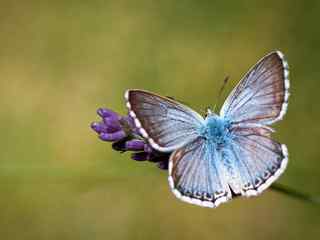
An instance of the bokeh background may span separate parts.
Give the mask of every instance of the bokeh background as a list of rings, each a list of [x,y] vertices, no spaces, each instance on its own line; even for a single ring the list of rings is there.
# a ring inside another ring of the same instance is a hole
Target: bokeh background
[[[169,190],[166,171],[160,171],[154,164],[131,161],[128,154],[121,155],[112,151],[109,144],[99,140],[89,126],[91,122],[98,119],[95,112],[98,107],[108,107],[125,114],[123,94],[127,88],[140,88],[175,97],[187,103],[199,111],[215,104],[218,91],[225,77],[230,75],[230,81],[224,94],[224,98],[240,78],[256,61],[271,50],[279,49],[285,53],[291,68],[291,95],[288,114],[282,122],[276,125],[277,132],[275,138],[288,145],[290,156],[289,167],[279,182],[303,191],[320,196],[319,99],[320,77],[319,58],[320,52],[319,1],[190,1],[149,1],[103,0],[81,1],[1,1],[0,10],[0,239],[165,239],[285,239],[318,238],[320,233],[320,207],[304,203],[272,191],[268,191],[258,198],[235,200],[216,209],[201,208],[178,201]]]

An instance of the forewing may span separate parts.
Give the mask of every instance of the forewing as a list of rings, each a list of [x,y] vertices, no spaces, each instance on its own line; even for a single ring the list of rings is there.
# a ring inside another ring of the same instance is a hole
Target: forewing
[[[192,141],[198,137],[198,130],[203,122],[203,117],[188,107],[171,99],[154,94],[146,91],[138,90],[128,90],[125,95],[130,116],[133,117],[136,126],[143,137],[145,137],[153,148],[159,151],[168,152],[173,151]]]
[[[242,79],[228,97],[221,110],[220,115],[230,119],[235,124],[253,124],[268,125],[281,119],[286,112],[289,93],[289,81],[288,76],[289,74],[288,65],[282,53],[278,51],[269,54],[260,60]]]
[[[208,143],[203,138],[199,138],[180,149],[179,149],[172,153],[169,163],[169,184],[175,196],[183,201],[206,207],[217,207],[220,203],[228,201],[232,197],[230,189],[223,176],[222,157],[221,152],[216,151],[213,145]]]
[[[271,185],[283,172],[287,166],[288,158],[288,154],[286,146],[275,141],[270,138],[266,130],[262,130],[261,128],[239,128],[236,132],[231,143],[228,148],[226,148],[224,156],[225,160],[233,164],[228,168],[229,184],[230,186],[235,193],[247,196],[257,195]]]

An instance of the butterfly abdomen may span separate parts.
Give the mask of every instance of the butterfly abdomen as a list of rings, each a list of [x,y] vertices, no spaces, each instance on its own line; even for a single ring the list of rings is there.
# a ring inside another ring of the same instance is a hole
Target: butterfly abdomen
[[[201,127],[199,132],[200,132],[201,137],[205,138],[208,142],[212,143],[218,147],[220,147],[226,144],[231,141],[232,135],[231,137],[230,127],[231,125],[229,121],[217,115],[209,115],[206,119],[203,126]]]

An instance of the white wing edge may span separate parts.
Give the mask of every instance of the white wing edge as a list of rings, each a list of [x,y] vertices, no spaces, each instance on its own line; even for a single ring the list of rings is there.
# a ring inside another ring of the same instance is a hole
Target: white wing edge
[[[280,177],[285,170],[287,166],[288,162],[288,152],[287,148],[285,144],[281,144],[282,153],[284,157],[282,160],[280,167],[271,177],[267,179],[265,183],[261,184],[256,190],[252,189],[246,191],[242,191],[241,194],[242,195],[247,197],[256,196],[260,194],[265,190],[274,182]]]
[[[232,195],[230,189],[227,196],[217,196],[214,201],[207,201],[198,199],[183,195],[175,188],[173,179],[171,175],[172,173],[172,169],[173,165],[172,162],[171,157],[170,157],[168,169],[169,174],[168,179],[169,185],[172,192],[175,196],[176,197],[184,202],[185,202],[203,207],[214,208],[218,207],[221,203],[224,203],[232,199]]]
[[[246,74],[245,74],[234,88],[230,94],[227,98],[227,100],[228,100],[230,96],[234,93],[235,89],[239,86],[246,75],[253,70],[255,66],[262,62],[266,57],[272,54],[276,53],[280,59],[281,59],[284,70],[283,72],[284,76],[285,93],[284,100],[283,104],[282,104],[280,112],[278,116],[274,119],[267,122],[267,124],[271,124],[280,120],[283,119],[283,118],[287,111],[288,105],[288,100],[290,95],[289,90],[290,86],[289,75],[289,67],[288,63],[285,58],[283,53],[281,51],[277,50],[272,52],[271,52],[265,56],[260,59],[256,64],[252,66]],[[222,107],[220,112],[220,116],[225,116],[225,109],[229,104],[228,105],[226,101]]]
[[[188,143],[184,143],[184,142],[177,146],[169,147],[162,147],[158,144],[151,138],[147,132],[142,126],[141,122],[140,121],[137,117],[134,111],[132,110],[131,105],[129,99],[129,92],[132,91],[139,90],[137,91],[142,91],[155,95],[154,93],[148,92],[144,90],[133,89],[131,90],[127,90],[125,93],[126,107],[127,107],[129,111],[129,115],[134,119],[134,123],[136,127],[137,127],[139,132],[148,142],[151,146],[153,148],[158,151],[163,152],[172,152],[177,149],[183,147],[183,146]],[[194,112],[196,117],[198,118],[201,123],[203,120],[202,116],[196,112],[194,110],[190,109],[193,113]],[[189,108],[189,107],[183,105],[184,107]]]
[[[289,75],[289,67],[288,63],[285,58],[283,53],[279,51],[276,51],[277,55],[279,56],[282,61],[282,63],[284,70],[283,75],[284,73],[284,80],[285,92],[284,101],[283,103],[279,114],[278,117],[271,121],[269,121],[269,124],[271,124],[282,119],[284,119],[283,118],[287,111],[288,105],[288,100],[290,95],[289,90],[290,86]]]

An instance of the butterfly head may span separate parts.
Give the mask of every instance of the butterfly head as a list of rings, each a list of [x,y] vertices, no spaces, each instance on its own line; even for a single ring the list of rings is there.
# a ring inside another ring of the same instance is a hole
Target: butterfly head
[[[217,115],[208,107],[207,107],[205,117],[207,118],[208,116]]]

